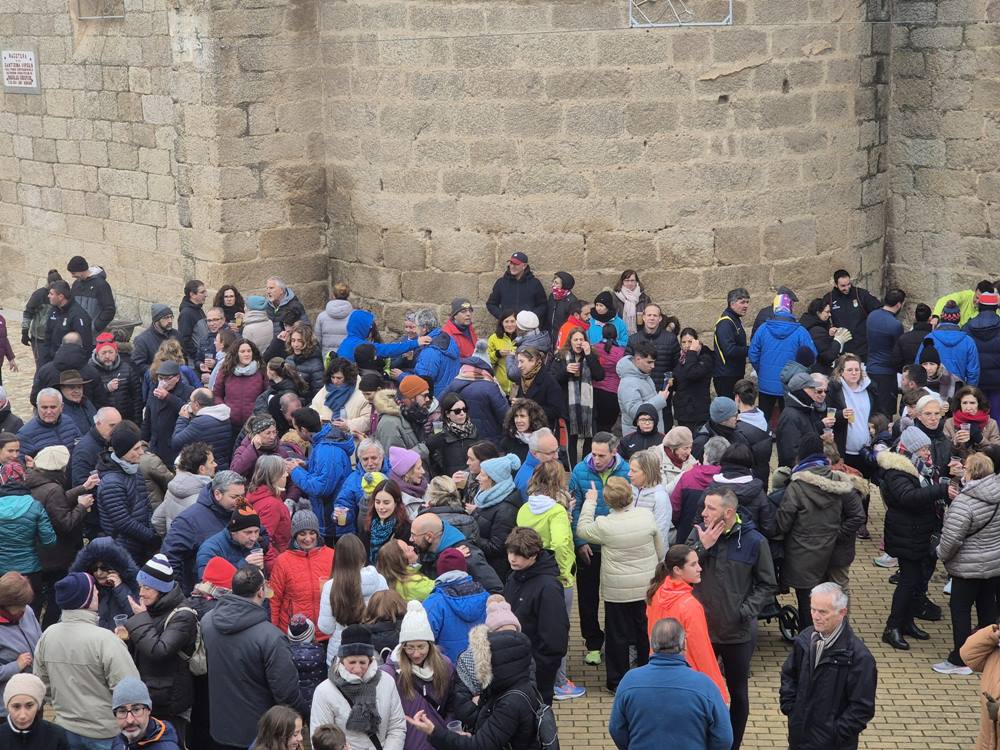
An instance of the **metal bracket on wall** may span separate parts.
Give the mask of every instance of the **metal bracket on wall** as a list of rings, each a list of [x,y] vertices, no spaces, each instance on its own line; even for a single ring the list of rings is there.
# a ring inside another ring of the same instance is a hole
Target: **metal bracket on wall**
[[[629,0],[629,24],[631,28],[656,28],[690,26],[729,26],[733,24],[733,0]]]
[[[125,18],[125,0],[76,0],[76,19],[80,21],[120,20]]]

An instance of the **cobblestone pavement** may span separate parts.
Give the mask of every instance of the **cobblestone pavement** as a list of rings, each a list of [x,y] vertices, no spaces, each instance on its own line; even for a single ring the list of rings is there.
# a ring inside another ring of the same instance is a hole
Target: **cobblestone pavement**
[[[945,619],[936,623],[920,623],[933,637],[925,643],[910,638],[911,652],[897,652],[882,643],[880,637],[893,587],[887,581],[890,571],[873,566],[872,559],[879,554],[878,544],[883,514],[882,505],[876,494],[871,501],[873,540],[858,542],[856,561],[852,568],[852,626],[874,654],[878,664],[879,680],[876,717],[859,742],[862,750],[956,749],[973,747],[978,725],[978,676],[958,677],[940,675],[931,671],[931,664],[945,659],[951,644],[951,632],[947,612],[947,596],[940,592],[945,580],[940,567],[931,584],[930,597],[945,609]],[[743,747],[750,750],[786,747],[786,723],[777,706],[780,667],[790,649],[779,634],[776,621],[760,623],[758,644],[753,663],[751,681],[751,714]],[[589,690],[585,697],[557,705],[561,744],[573,750],[592,750],[615,747],[605,731],[612,698],[603,688],[603,667],[585,666],[583,646],[574,615],[571,635],[570,676]],[[17,413],[27,420],[29,414],[26,406],[31,379],[30,352],[15,342],[16,355],[23,368],[21,373],[4,372],[4,380]],[[795,604],[794,596],[785,596],[782,603]],[[665,726],[664,740],[670,736]]]

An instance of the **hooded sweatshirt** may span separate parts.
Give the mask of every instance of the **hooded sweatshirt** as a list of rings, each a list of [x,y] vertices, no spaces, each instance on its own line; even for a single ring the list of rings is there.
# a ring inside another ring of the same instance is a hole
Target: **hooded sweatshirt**
[[[317,316],[314,330],[315,338],[320,344],[324,360],[332,352],[337,351],[342,341],[348,336],[348,318],[354,310],[353,305],[347,300],[335,300],[328,301],[323,311]]]
[[[489,593],[469,575],[460,571],[450,571],[436,578],[435,588],[424,602],[424,607],[438,646],[445,655],[454,663],[468,646],[468,633],[474,626],[485,623],[486,603]]]
[[[553,498],[545,495],[530,495],[527,502],[521,506],[517,515],[516,526],[532,528],[538,532],[542,539],[543,548],[552,551],[559,568],[559,579],[565,588],[574,588],[575,552],[569,511]]]
[[[632,356],[625,356],[616,364],[616,372],[620,380],[618,391],[618,398],[621,409],[621,422],[623,435],[628,435],[635,431],[634,421],[639,407],[644,404],[651,404],[659,414],[656,430],[664,432],[662,412],[666,405],[666,400],[658,391],[651,376],[642,373],[635,364]]]
[[[369,336],[376,317],[368,310],[355,310],[349,314],[346,326],[347,334],[339,345],[337,352],[339,356],[353,362],[355,348],[362,343],[369,343]],[[395,357],[420,347],[419,339],[406,339],[395,343],[373,343],[377,357]]]

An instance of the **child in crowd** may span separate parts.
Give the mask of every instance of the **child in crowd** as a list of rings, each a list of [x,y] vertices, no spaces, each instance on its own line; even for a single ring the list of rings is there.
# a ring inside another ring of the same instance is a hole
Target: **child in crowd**
[[[315,627],[313,622],[303,614],[299,613],[292,616],[287,631],[292,657],[299,674],[299,686],[305,704],[310,704],[316,687],[326,678],[327,671],[326,660],[326,648],[315,643]]]

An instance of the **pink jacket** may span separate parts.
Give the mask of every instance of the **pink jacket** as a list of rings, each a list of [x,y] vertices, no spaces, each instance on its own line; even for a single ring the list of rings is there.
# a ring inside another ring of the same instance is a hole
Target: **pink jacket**
[[[230,421],[237,429],[241,428],[246,421],[253,413],[254,405],[257,398],[265,389],[267,385],[264,374],[259,370],[251,376],[243,376],[232,375],[217,378],[213,391],[216,400],[223,402],[230,407]]]
[[[712,482],[714,478],[720,471],[720,466],[697,464],[682,474],[675,486],[670,498],[675,517],[679,517],[681,511],[683,492],[688,489],[692,489],[700,491],[706,489]]]
[[[598,358],[605,374],[603,380],[593,381],[593,387],[608,392],[617,394],[620,383],[616,370],[617,363],[625,354],[625,349],[619,345],[612,346],[610,352],[606,352],[603,342],[593,346],[593,350],[598,354]]]

